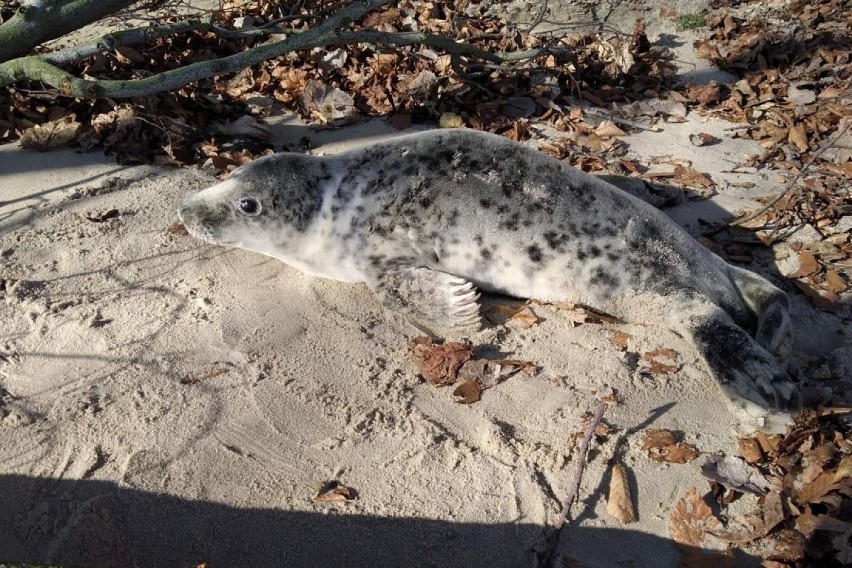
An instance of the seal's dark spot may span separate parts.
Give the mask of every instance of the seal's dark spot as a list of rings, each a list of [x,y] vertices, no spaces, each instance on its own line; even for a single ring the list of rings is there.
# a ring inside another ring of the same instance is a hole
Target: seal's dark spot
[[[542,259],[542,252],[538,245],[533,244],[527,248],[527,252],[529,257],[532,261],[537,263],[541,263]]]
[[[593,258],[599,258],[602,252],[600,248],[601,247],[595,246],[597,245],[592,245],[589,249],[589,253],[592,257]]]
[[[485,260],[489,260],[492,258],[492,254],[490,250],[486,248],[481,248],[480,253],[481,257]]]
[[[594,269],[592,274],[591,283],[597,286],[602,286],[608,289],[616,289],[620,284],[620,279],[612,274],[606,271],[601,266]]]
[[[485,208],[486,209],[490,208],[492,204],[491,200],[487,199],[481,199],[480,202],[481,206]]]
[[[568,240],[568,236],[563,233],[558,233],[555,231],[546,231],[543,235],[548,247],[558,252],[564,252],[564,245]]]
[[[474,240],[476,243],[476,244],[481,246],[483,243],[483,239],[482,235],[478,234],[474,236]]]

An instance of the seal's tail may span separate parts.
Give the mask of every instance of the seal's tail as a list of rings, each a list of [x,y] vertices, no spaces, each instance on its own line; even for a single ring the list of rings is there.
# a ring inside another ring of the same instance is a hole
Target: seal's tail
[[[730,265],[730,278],[737,287],[744,302],[753,312],[757,318],[757,327],[755,333],[755,341],[782,361],[786,361],[790,355],[791,345],[791,326],[789,314],[789,301],[785,293],[764,278],[750,271],[736,267]]]

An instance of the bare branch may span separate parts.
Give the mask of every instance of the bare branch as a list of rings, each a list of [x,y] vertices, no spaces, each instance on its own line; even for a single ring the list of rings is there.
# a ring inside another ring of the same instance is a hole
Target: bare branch
[[[225,37],[238,38],[262,36],[281,32],[273,28],[258,28],[238,31],[225,29],[196,19],[183,21],[152,27],[143,27],[111,33],[84,45],[72,47],[41,56],[25,57],[0,64],[0,87],[26,79],[41,81],[70,96],[85,98],[124,98],[148,95],[177,88],[192,82],[239,71],[245,68],[293,51],[315,48],[363,43],[395,46],[426,45],[453,55],[455,64],[459,64],[461,56],[476,58],[499,68],[507,63],[524,61],[549,53],[558,55],[570,53],[569,49],[548,47],[500,53],[488,52],[468,43],[456,41],[448,37],[422,32],[387,33],[368,30],[358,31],[336,31],[370,11],[386,4],[391,0],[359,0],[348,5],[318,25],[278,42],[259,45],[240,53],[213,60],[196,63],[140,79],[124,80],[93,80],[80,78],[64,71],[61,67],[102,51],[115,49],[123,46],[144,43],[174,34],[192,31],[209,31]]]
[[[240,53],[214,60],[196,63],[140,79],[128,80],[90,80],[77,77],[63,70],[45,58],[34,56],[20,58],[0,64],[0,87],[26,79],[41,81],[68,95],[83,98],[125,98],[143,96],[178,88],[192,82],[238,71],[289,52],[328,45],[336,29],[347,26],[368,12],[389,3],[391,0],[356,0],[312,28],[281,41],[257,46]],[[58,63],[73,60],[92,52],[92,45],[62,51],[55,59]],[[124,41],[137,40],[144,35],[145,28],[116,33],[105,37],[120,38]],[[182,22],[171,27],[154,28],[156,36],[162,37],[186,29]],[[218,31],[227,31],[195,21],[195,25]]]
[[[0,25],[0,62],[23,56],[37,46],[46,41],[57,38],[98,20],[132,4],[138,0],[26,0],[12,18]]]

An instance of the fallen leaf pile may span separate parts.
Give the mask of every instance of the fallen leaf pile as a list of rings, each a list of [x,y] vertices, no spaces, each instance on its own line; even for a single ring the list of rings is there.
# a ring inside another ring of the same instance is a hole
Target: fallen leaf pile
[[[436,344],[428,337],[423,336],[413,339],[409,344],[409,352],[419,367],[420,373],[430,385],[438,387],[451,385],[461,382],[453,393],[459,403],[470,404],[480,400],[482,391],[492,387],[520,372],[529,377],[536,375],[537,367],[529,361],[510,359],[491,360],[474,358],[473,350],[465,344],[454,342]]]
[[[687,86],[679,96],[689,105],[744,125],[732,135],[757,140],[765,150],[745,162],[742,166],[766,166],[786,173],[790,179],[814,161],[794,188],[777,205],[744,226],[757,230],[757,236],[766,246],[787,240],[776,248],[776,259],[788,269],[782,271],[822,309],[834,310],[852,282],[852,205],[847,188],[852,177],[852,58],[852,39],[847,32],[852,24],[852,13],[847,0],[792,0],[788,2],[716,2],[719,7],[705,18],[713,35],[694,44],[698,55],[741,77],[731,88],[714,85],[715,92],[697,99],[694,90],[708,88]]]
[[[665,60],[665,48],[651,48],[639,21],[632,36],[600,33],[571,36],[549,34],[531,35],[500,19],[486,15],[489,3],[405,0],[383,10],[367,14],[351,28],[383,32],[427,32],[467,42],[490,53],[537,49],[540,56],[499,69],[467,56],[456,57],[425,46],[385,47],[369,43],[290,53],[241,72],[191,84],[170,93],[132,99],[126,102],[74,100],[25,83],[0,94],[0,142],[18,138],[30,129],[31,148],[45,150],[70,142],[85,149],[101,147],[124,163],[186,164],[211,159],[214,167],[223,172],[269,149],[269,138],[262,128],[226,127],[246,115],[264,117],[278,103],[319,124],[339,124],[365,116],[387,116],[397,128],[406,128],[414,120],[454,118],[450,123],[500,133],[517,140],[533,135],[526,125],[530,118],[549,122],[566,134],[564,141],[573,148],[571,160],[584,169],[602,169],[599,154],[624,152],[617,138],[625,133],[618,123],[585,117],[579,109],[571,108],[568,97],[582,92],[583,99],[594,104],[624,103],[658,95],[674,78],[674,65]],[[241,40],[201,31],[160,38],[144,46],[123,47],[99,53],[68,69],[73,73],[101,79],[130,79],[143,77],[188,64],[239,53],[267,39],[254,37]],[[226,0],[212,16],[219,26],[236,31],[282,21],[281,4],[267,0],[249,3]],[[310,0],[296,4],[285,15],[287,33],[306,30],[341,5],[331,0]],[[173,22],[177,17],[167,10],[152,14],[152,24]],[[626,160],[615,162],[628,171],[638,166]]]
[[[677,503],[670,518],[669,531],[674,540],[689,547],[733,548],[764,560],[764,566],[782,567],[805,566],[844,566],[852,562],[852,445],[843,432],[843,427],[832,419],[820,418],[815,411],[802,416],[786,435],[768,435],[759,431],[754,437],[741,439],[739,443],[740,456],[710,455],[701,470],[711,482],[711,492],[705,497],[694,487]],[[744,493],[756,495],[757,510],[743,516],[729,513],[726,507]],[[705,499],[714,498],[722,509],[724,522],[713,514]],[[682,558],[684,566],[700,566],[692,550]],[[733,566],[721,561],[718,566]]]

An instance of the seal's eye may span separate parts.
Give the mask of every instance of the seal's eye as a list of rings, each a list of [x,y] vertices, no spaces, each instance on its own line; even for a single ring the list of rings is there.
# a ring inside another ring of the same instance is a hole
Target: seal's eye
[[[253,216],[259,214],[261,210],[261,206],[257,199],[250,197],[241,197],[236,203],[241,212]]]

